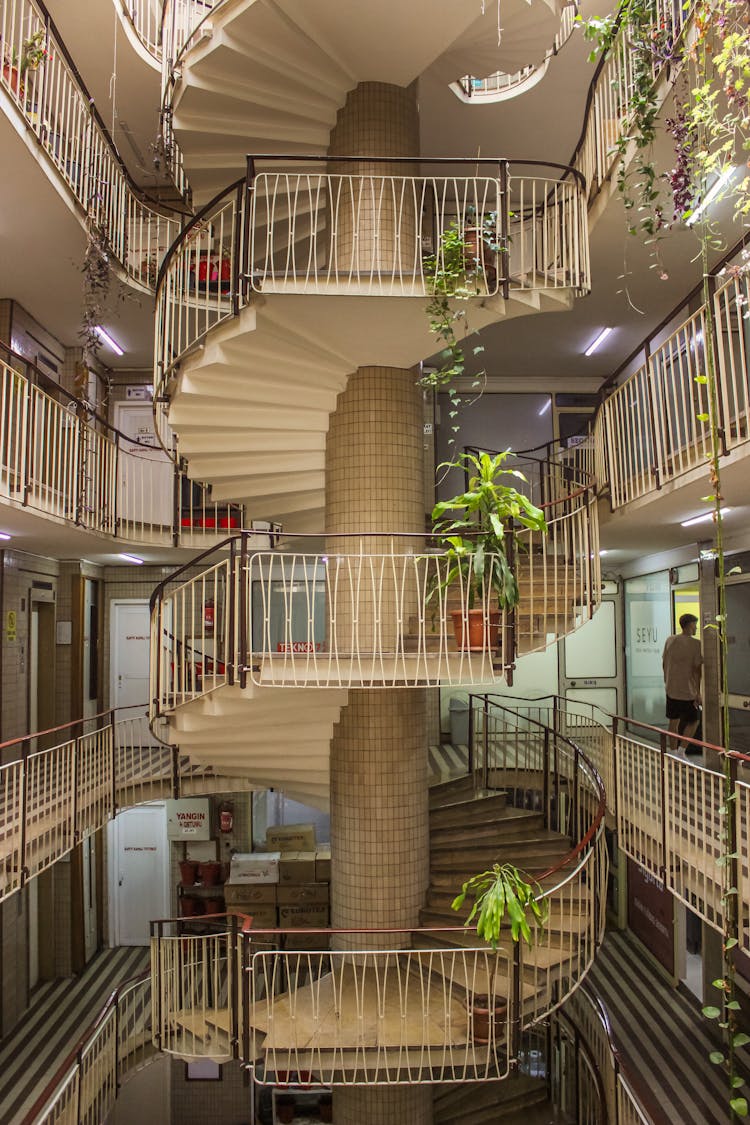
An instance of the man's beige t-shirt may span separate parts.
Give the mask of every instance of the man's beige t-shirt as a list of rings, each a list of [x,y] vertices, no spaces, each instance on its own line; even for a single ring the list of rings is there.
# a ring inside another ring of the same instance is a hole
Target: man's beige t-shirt
[[[700,695],[700,671],[702,663],[701,646],[697,638],[683,634],[668,637],[663,652],[663,664],[666,692],[668,697],[679,700],[696,700]]]

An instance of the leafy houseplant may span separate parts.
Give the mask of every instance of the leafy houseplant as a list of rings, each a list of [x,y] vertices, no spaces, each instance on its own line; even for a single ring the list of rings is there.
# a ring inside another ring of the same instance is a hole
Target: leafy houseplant
[[[20,53],[13,48],[10,53],[5,53],[3,60],[3,76],[13,92],[20,97],[25,96],[25,86],[24,77],[28,71],[36,71],[47,54],[45,43],[46,35],[44,28],[40,28],[23,41],[21,45]]]
[[[452,901],[452,909],[460,911],[468,895],[474,900],[464,926],[475,924],[477,935],[496,951],[505,918],[509,919],[511,938],[516,943],[522,938],[531,947],[535,934],[542,935],[548,916],[547,902],[542,896],[542,887],[536,882],[527,882],[518,868],[510,864],[494,864],[491,868],[472,877],[463,883],[461,893]],[[488,1043],[492,1037],[493,1023],[502,1021],[507,1010],[507,1000],[497,996],[495,984],[497,964],[495,960],[489,994],[474,994],[471,1001],[472,1027],[472,1040],[477,1043]]]
[[[466,491],[448,500],[437,502],[432,513],[435,531],[446,545],[447,571],[443,578],[435,582],[428,594],[428,601],[458,581],[467,591],[467,611],[457,610],[452,613],[458,648],[490,650],[496,647],[500,621],[500,611],[512,609],[519,602],[519,589],[512,562],[518,544],[517,527],[523,527],[544,533],[547,527],[543,511],[512,485],[503,483],[503,476],[526,481],[522,471],[505,467],[512,451],[506,450],[497,454],[464,452],[455,461],[442,464],[439,469],[457,468],[469,475]],[[497,603],[498,610],[490,608],[493,600]],[[474,608],[478,598],[481,607]],[[465,624],[470,636],[465,636]]]

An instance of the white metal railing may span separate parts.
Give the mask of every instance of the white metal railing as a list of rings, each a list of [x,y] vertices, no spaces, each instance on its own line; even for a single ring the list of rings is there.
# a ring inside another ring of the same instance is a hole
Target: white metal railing
[[[252,159],[247,179],[231,185],[198,214],[169,255],[158,292],[155,354],[157,395],[165,392],[176,363],[217,325],[236,315],[249,299],[249,291],[427,297],[446,283],[444,269],[448,264],[451,291],[467,298],[524,290],[562,290],[584,293],[589,289],[588,235],[584,184],[575,176],[559,179],[559,169],[547,176],[528,165],[493,162],[493,177],[426,177],[286,171],[252,171]],[[465,246],[465,272],[456,272],[448,235]],[[345,168],[352,158],[340,157],[335,164]]]
[[[498,71],[486,77],[465,76],[452,84],[452,88],[462,100],[484,104],[504,100],[527,91],[544,77],[552,59],[568,41],[575,27],[578,8],[577,0],[573,0],[562,9],[560,26],[552,45],[546,52],[542,63],[527,65],[512,73]]]
[[[6,363],[0,354],[0,497],[90,530],[133,542],[193,546],[223,538],[229,529],[242,527],[244,510],[241,505],[212,502],[208,487],[188,480],[185,474],[161,449],[141,445],[110,427],[84,405],[11,352]]]
[[[148,205],[130,179],[97,112],[45,10],[33,0],[0,0],[0,50],[3,62],[0,86],[15,104],[47,156],[74,195],[88,219],[102,230],[115,258],[130,279],[150,289],[154,289],[158,267],[165,252],[180,230],[180,221]],[[44,50],[40,58],[30,52],[32,43]]]
[[[620,137],[628,135],[628,124],[634,88],[636,51],[629,39],[629,28],[619,28],[610,49],[598,68],[592,83],[582,137],[573,159],[574,166],[584,175],[590,194],[595,194],[606,181],[619,157],[617,148]],[[653,66],[653,81],[675,72],[673,45],[691,19],[694,6],[692,0],[680,5],[668,0],[652,0],[653,16],[653,57],[658,60],[660,49],[664,59]]]
[[[572,631],[591,616],[601,597],[595,497],[592,489],[584,490],[550,506],[547,534],[522,529],[510,560],[519,587],[520,603],[512,610],[499,610],[495,591],[500,572],[499,559],[489,559],[481,582],[472,581],[447,553],[426,549],[424,536],[407,537],[408,553],[396,537],[355,539],[353,551],[346,537],[328,537],[325,552],[252,550],[258,538],[245,534],[221,544],[219,558],[204,555],[200,571],[185,567],[160,585],[152,600],[151,699],[160,714],[229,683],[245,683],[247,673],[257,685],[292,687],[404,687],[485,683],[504,677],[519,654],[545,649],[553,638]],[[207,622],[204,606],[212,606]]]
[[[75,1050],[61,1066],[41,1096],[23,1120],[34,1125],[91,1125],[105,1120],[113,1107],[121,1084],[128,1076],[148,1063],[153,1052],[151,1022],[151,978],[147,975],[127,982],[115,990]]]
[[[594,426],[594,441],[602,457],[601,483],[608,483],[613,508],[619,508],[662,487],[667,482],[696,469],[704,469],[710,450],[712,421],[717,425],[723,455],[750,439],[750,394],[748,390],[746,321],[741,313],[750,298],[750,280],[746,272],[731,275],[718,289],[712,300],[713,332],[710,336],[705,306],[692,313],[601,405]],[[712,419],[712,403],[705,380],[706,350],[712,349],[716,360],[718,416]]]
[[[161,0],[120,0],[120,9],[134,30],[140,42],[154,59],[161,62],[162,24],[162,11],[163,5]]]
[[[224,775],[193,765],[174,748],[157,743],[146,723],[145,716],[118,719],[114,710],[89,720],[3,743],[3,763],[0,767],[0,901],[69,852],[81,840],[101,827],[121,809],[165,796],[202,794],[231,789],[243,792],[251,787],[245,778]]]

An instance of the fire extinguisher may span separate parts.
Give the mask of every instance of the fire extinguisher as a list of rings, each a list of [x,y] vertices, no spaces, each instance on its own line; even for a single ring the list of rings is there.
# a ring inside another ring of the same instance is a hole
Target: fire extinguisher
[[[204,603],[204,629],[205,633],[213,633],[214,629],[214,623],[215,619],[214,614],[214,603],[213,599],[207,599]]]
[[[221,833],[231,833],[233,829],[233,805],[227,802],[223,802],[220,807],[219,812],[219,829]]]

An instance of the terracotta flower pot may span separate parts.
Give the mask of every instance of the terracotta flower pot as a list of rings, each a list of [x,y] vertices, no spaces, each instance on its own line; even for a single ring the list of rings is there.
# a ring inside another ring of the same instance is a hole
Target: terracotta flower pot
[[[184,860],[179,862],[180,874],[180,879],[183,886],[191,886],[195,884],[197,880],[199,864],[195,861],[189,860]]]
[[[183,917],[193,917],[200,916],[203,912],[203,903],[197,898],[190,896],[183,896],[180,901],[181,909],[181,913]]]
[[[456,610],[451,613],[457,647],[462,651],[482,651],[493,652],[497,649],[501,617],[499,611],[494,611],[487,613],[482,609],[469,609],[465,615],[463,610]]]
[[[221,863],[217,862],[205,862],[199,864],[199,874],[201,882],[205,887],[213,887],[219,882],[221,874]]]
[[[225,911],[225,904],[223,898],[215,897],[217,898],[208,897],[203,900],[206,914],[223,914]]]
[[[494,1001],[494,1007],[490,1009],[490,997],[485,994],[475,994],[472,998],[469,1009],[471,1020],[471,1038],[473,1043],[482,1045],[487,1044],[494,1038],[500,1038],[507,1010],[507,1001],[496,997]]]

